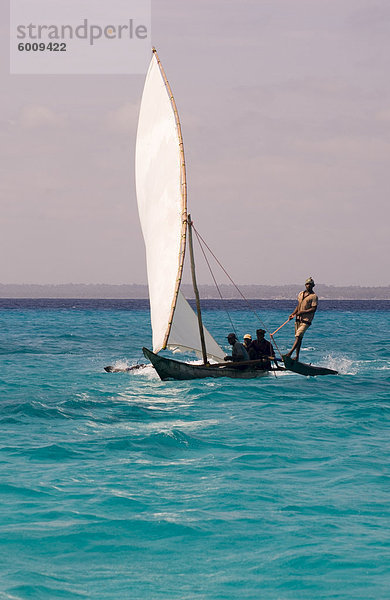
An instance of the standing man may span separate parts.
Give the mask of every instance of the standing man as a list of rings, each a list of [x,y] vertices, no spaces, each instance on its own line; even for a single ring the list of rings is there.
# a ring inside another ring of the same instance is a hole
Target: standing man
[[[291,357],[292,353],[296,350],[296,355],[295,359],[299,361],[299,354],[304,334],[311,324],[318,305],[318,298],[313,290],[315,283],[311,276],[305,281],[305,290],[300,292],[298,296],[298,302],[297,306],[293,312],[289,317],[290,321],[294,316],[296,317],[295,330],[295,340],[293,346],[286,356]]]
[[[240,362],[249,360],[249,355],[243,344],[238,341],[236,336],[234,333],[230,333],[227,337],[229,344],[232,345],[232,355],[225,356],[224,359],[226,361]]]

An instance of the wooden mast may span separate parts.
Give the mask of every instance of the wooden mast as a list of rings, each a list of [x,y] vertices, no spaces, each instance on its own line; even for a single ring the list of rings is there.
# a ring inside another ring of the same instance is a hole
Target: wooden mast
[[[158,55],[156,50],[153,46],[152,51],[158,64],[171,104],[174,115],[177,131],[179,144],[180,158],[181,191],[182,203],[182,225],[178,272],[175,287],[175,291],[170,314],[167,331],[166,330],[162,349],[166,348],[171,329],[178,296],[182,277],[186,245],[187,219],[187,192],[186,169],[183,140],[179,115],[173,93]]]
[[[206,345],[205,342],[203,325],[201,313],[200,301],[196,278],[194,256],[193,250],[192,231],[192,222],[191,217],[192,216],[188,215],[188,241],[190,256],[191,270],[193,287],[195,295],[198,322],[200,337],[202,353],[203,363],[207,364],[208,360],[207,359]]]

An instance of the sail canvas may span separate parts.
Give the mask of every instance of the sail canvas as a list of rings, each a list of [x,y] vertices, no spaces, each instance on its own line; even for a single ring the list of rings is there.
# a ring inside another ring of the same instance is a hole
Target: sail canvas
[[[140,110],[136,149],[136,186],[139,215],[146,248],[146,254],[153,340],[153,351],[157,353],[167,347],[171,349],[200,352],[201,348],[197,317],[183,296],[179,293],[186,240],[187,212],[184,154],[178,117],[171,92],[157,57],[154,52],[146,79]],[[225,354],[209,332],[205,329],[206,349],[208,357],[221,360]]]

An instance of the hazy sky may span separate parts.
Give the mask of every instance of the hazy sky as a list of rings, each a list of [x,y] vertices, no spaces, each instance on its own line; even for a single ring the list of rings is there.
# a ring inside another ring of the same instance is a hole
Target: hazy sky
[[[189,205],[195,225],[238,283],[277,284],[301,282],[311,274],[321,283],[340,285],[390,285],[389,265],[390,89],[390,2],[383,0],[154,0],[152,7],[152,37],[171,83],[181,116],[188,169]],[[136,207],[134,177],[134,150],[138,110],[144,82],[143,76],[9,76],[7,29],[9,3],[1,1],[1,179],[0,243],[2,283],[146,283],[144,251]],[[210,283],[206,270],[199,259],[199,282]]]

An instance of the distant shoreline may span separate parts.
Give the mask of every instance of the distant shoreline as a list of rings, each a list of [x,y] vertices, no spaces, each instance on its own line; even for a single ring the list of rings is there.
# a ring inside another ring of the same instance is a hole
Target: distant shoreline
[[[148,289],[147,285],[131,284],[114,285],[104,284],[61,284],[57,285],[19,284],[0,284],[0,298],[31,299],[125,299],[148,299]],[[377,287],[349,286],[344,287],[319,284],[314,288],[320,299],[335,300],[390,300],[390,286]],[[295,299],[298,293],[303,288],[302,284],[292,284],[280,286],[256,285],[242,285],[240,288],[245,297],[250,300],[288,300]],[[202,299],[219,299],[219,294],[213,285],[198,285]],[[241,297],[232,285],[221,285],[220,289],[224,299],[237,299]],[[187,298],[193,298],[192,285],[183,284],[182,289]]]

